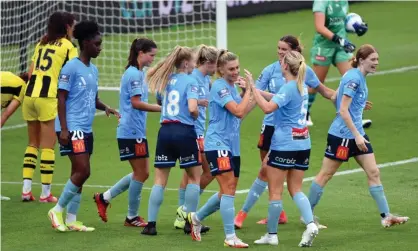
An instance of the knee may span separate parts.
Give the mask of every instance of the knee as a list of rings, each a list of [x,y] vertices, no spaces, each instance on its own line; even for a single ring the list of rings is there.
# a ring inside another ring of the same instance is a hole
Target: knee
[[[322,187],[324,187],[332,178],[334,174],[335,173],[324,170],[321,170],[315,178],[315,182]]]
[[[266,165],[262,165],[262,166],[259,172],[258,178],[263,181],[267,182],[267,167]]]
[[[282,189],[276,188],[272,189],[269,189],[269,199],[270,201],[275,200],[281,200],[282,198]]]
[[[224,194],[231,195],[235,195],[236,189],[237,184],[236,184],[234,180],[228,180],[228,182],[223,186],[224,188],[222,189]]]
[[[288,191],[291,197],[295,197],[293,196],[299,192],[301,192],[301,185],[292,185],[294,184],[290,185],[288,183]]]
[[[368,170],[367,173],[368,178],[369,182],[378,184],[379,182],[380,184],[380,170],[376,167],[371,170]]]

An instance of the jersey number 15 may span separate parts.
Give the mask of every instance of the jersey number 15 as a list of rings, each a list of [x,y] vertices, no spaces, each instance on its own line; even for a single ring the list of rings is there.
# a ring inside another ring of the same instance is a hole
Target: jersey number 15
[[[38,53],[38,57],[36,62],[35,69],[39,69],[43,71],[48,71],[52,65],[52,59],[50,55],[55,53],[55,50],[49,49],[45,49],[45,50],[42,56],[43,49],[41,48]],[[41,65],[41,56],[43,61],[42,63],[46,62],[45,64]]]

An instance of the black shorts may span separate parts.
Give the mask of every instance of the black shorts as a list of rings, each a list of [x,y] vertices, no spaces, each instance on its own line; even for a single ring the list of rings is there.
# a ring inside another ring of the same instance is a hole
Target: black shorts
[[[88,133],[78,130],[74,131],[70,131],[69,134],[69,144],[67,145],[59,145],[60,151],[60,156],[74,155],[85,154],[87,153],[91,155],[93,152],[93,144],[94,140],[93,133]],[[57,137],[59,140],[60,133],[61,132],[56,132]]]
[[[259,137],[258,147],[260,150],[269,151],[273,134],[274,134],[274,126],[271,126],[263,124],[261,130],[260,139]]]
[[[346,162],[348,161],[350,157],[354,157],[360,155],[373,153],[373,149],[371,143],[366,143],[368,150],[367,152],[363,152],[358,148],[356,144],[355,139],[346,139],[342,138],[329,134],[328,133],[327,142],[327,147],[325,150],[325,157],[335,160]],[[369,137],[365,134],[364,137],[369,142]]]
[[[197,138],[194,126],[182,124],[183,123],[169,123],[165,124],[162,124],[161,128],[159,129],[154,166],[160,168],[175,167],[177,159],[179,160],[180,168],[187,168],[201,165],[201,156],[199,152],[198,144],[196,140]]]
[[[240,166],[241,162],[240,160],[240,156],[232,156],[232,154],[230,151],[222,150],[215,150],[213,151],[206,151],[205,153],[210,169],[212,176],[215,176],[225,172],[229,172],[232,171],[234,172],[234,176],[238,178],[240,175]]]
[[[303,171],[308,170],[309,166],[310,153],[310,149],[306,150],[290,151],[279,151],[271,150],[269,154],[267,163],[268,165],[279,169],[286,170],[292,169],[303,170]]]
[[[120,160],[123,161],[131,159],[142,158],[147,158],[149,157],[149,153],[147,139],[143,138],[135,139],[125,139],[117,138],[120,156]]]

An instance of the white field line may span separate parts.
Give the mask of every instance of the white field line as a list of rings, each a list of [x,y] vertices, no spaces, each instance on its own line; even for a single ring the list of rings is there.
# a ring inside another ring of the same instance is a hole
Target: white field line
[[[12,130],[24,127],[25,127],[28,125],[25,123],[21,124],[20,124],[8,126],[4,126],[1,130],[2,131]],[[100,116],[105,114],[106,113],[102,111],[95,113],[95,116]]]
[[[398,68],[389,70],[381,71],[376,73],[370,76],[384,75],[396,73],[400,73],[414,70],[418,69],[418,65],[414,65],[416,66],[411,66]],[[18,124],[16,125],[6,126],[1,129],[1,131],[12,130],[28,126],[25,124]],[[99,87],[99,90],[110,91],[119,91],[119,87]],[[336,77],[338,78],[334,78],[326,79],[325,83],[326,82],[332,82],[340,80],[340,77]],[[96,117],[104,114],[104,112],[100,112],[96,113]]]
[[[383,163],[378,165],[378,168],[392,167],[395,166],[403,165],[405,164],[418,162],[418,157],[414,157],[409,159],[392,162]],[[364,171],[360,168],[349,170],[338,172],[333,176],[338,176],[351,174]],[[104,185],[83,185],[83,187],[98,188],[109,188],[112,186]],[[3,181],[2,180],[1,184],[8,184],[21,185],[22,183],[23,182]],[[243,190],[238,190],[237,189],[236,194],[245,194],[249,192],[249,189],[245,189]],[[302,182],[311,181],[315,178],[313,175],[312,177],[308,177],[302,180],[304,181]],[[178,189],[176,188],[166,188],[166,190],[171,191],[178,191]],[[213,193],[219,191],[209,190],[204,190],[204,192]],[[53,186],[65,186],[65,184],[53,184]],[[143,187],[143,189],[147,190],[151,190],[151,188],[147,187]],[[34,185],[40,185],[40,183],[31,183]]]
[[[389,70],[385,70],[376,72],[375,74],[369,76],[388,75],[386,74],[400,73],[414,70],[418,69],[418,65],[413,65],[415,66],[412,66],[397,68]],[[120,88],[118,87],[105,87],[99,86],[99,90],[108,91],[119,91]],[[334,78],[330,78],[325,80],[325,83],[330,82],[338,81],[342,78],[340,77],[336,77]]]

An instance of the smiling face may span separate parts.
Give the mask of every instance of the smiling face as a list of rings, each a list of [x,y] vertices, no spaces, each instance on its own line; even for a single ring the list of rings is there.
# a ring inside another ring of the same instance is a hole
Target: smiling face
[[[279,41],[278,44],[277,48],[278,58],[280,62],[284,57],[287,52],[291,50],[291,48],[289,44],[283,41]]]
[[[378,65],[379,63],[379,56],[377,52],[372,52],[368,57],[364,59],[360,59],[360,66],[364,68],[365,73],[375,73]]]
[[[222,67],[221,65],[219,70],[222,76],[227,82],[232,83],[236,82],[238,79],[240,71],[240,68],[238,59],[234,59],[236,60],[227,61]]]

